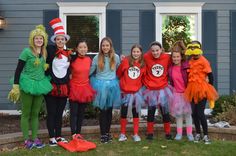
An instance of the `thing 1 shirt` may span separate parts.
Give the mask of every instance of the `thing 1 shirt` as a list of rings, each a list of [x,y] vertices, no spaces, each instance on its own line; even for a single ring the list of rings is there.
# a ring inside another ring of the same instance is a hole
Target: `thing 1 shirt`
[[[159,58],[154,58],[152,55],[151,51],[148,51],[148,52],[144,54],[144,58],[146,66],[146,72],[143,82],[146,87],[151,90],[157,90],[165,88],[168,84],[168,68],[171,62],[171,59],[169,54],[162,53]]]
[[[118,68],[117,71],[117,75],[120,80],[120,87],[123,92],[128,93],[134,93],[138,91],[142,86],[142,79],[145,72],[145,67],[140,68],[140,63],[138,62],[134,62],[133,66],[130,66],[129,63],[128,58],[125,58],[121,63]]]

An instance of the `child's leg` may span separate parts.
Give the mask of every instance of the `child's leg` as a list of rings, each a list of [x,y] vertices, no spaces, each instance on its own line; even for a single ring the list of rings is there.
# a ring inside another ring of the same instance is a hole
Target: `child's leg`
[[[177,130],[177,134],[182,136],[182,133],[183,129],[182,131],[183,127],[183,116],[182,115],[177,117],[176,118],[176,124]]]
[[[160,111],[162,115],[164,126],[164,130],[166,135],[170,135],[171,128],[170,127],[170,118],[169,113],[164,113],[164,112],[161,106],[160,107]]]
[[[39,122],[39,112],[40,112],[43,101],[43,95],[39,95],[41,96],[34,96],[33,101],[33,103],[31,113],[31,120],[32,136],[32,140],[35,140],[37,137]]]
[[[208,135],[208,127],[206,118],[204,112],[206,103],[206,99],[204,99],[197,104],[198,106],[198,113],[197,111],[198,115],[198,116],[200,120],[203,130],[204,135]]]
[[[186,114],[185,116],[186,128],[187,135],[192,135],[192,118],[190,114]]]
[[[137,112],[135,107],[133,107],[132,110],[133,117],[133,121],[134,135],[138,135],[139,127],[139,116],[138,112]]]
[[[107,119],[107,113],[106,115],[107,111],[105,110],[100,109],[99,121],[100,127],[100,132],[102,136],[106,134],[107,121],[106,117]]]
[[[24,140],[30,139],[29,138],[29,122],[31,111],[31,109],[33,101],[33,96],[29,94],[24,93],[26,92],[21,91],[21,112],[22,110],[21,119],[21,129],[23,133]]]
[[[121,108],[121,113],[120,126],[121,126],[120,129],[121,134],[126,134],[126,130],[127,120],[127,116],[128,106],[122,105]]]
[[[198,115],[198,104],[192,103],[191,102],[192,112],[192,118],[194,122],[195,128],[197,134],[201,134],[200,123]]]
[[[108,108],[107,111],[106,116],[107,114],[107,119],[106,117],[107,121],[107,124],[106,133],[110,133],[110,129],[112,120],[112,109],[114,108]]]
[[[156,109],[156,107],[154,106],[150,106],[149,108],[148,106],[148,110],[147,125],[147,134],[153,134],[154,128],[154,117]]]
[[[55,136],[55,121],[57,102],[57,98],[53,96],[49,95],[46,95],[45,98],[47,110],[47,126],[49,134],[50,139],[51,138],[54,138]]]
[[[78,108],[78,103],[76,102],[70,101],[70,121],[71,133],[72,135],[77,134],[77,130],[76,132],[77,128],[78,114],[79,113]]]
[[[85,109],[87,105],[87,103],[79,103],[78,106],[78,115],[77,126],[76,133],[79,134],[81,133],[81,129],[84,117],[85,111]]]
[[[63,112],[67,101],[67,97],[58,97],[61,98],[57,101],[60,103],[57,103],[57,111],[55,121],[56,122],[55,125],[55,137],[61,137],[62,120]]]

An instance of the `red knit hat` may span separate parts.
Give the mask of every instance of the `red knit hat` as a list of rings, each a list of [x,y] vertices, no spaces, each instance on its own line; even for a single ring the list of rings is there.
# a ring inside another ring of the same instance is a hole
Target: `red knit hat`
[[[51,41],[55,43],[55,38],[58,36],[64,36],[67,40],[67,42],[70,38],[70,36],[66,34],[65,33],[65,32],[62,22],[60,18],[56,18],[52,20],[49,22],[49,23],[53,30],[54,30],[54,34],[51,38]]]

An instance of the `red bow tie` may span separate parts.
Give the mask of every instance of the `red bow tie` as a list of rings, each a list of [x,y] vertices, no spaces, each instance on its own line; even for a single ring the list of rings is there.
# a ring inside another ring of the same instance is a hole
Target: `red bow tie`
[[[58,59],[62,59],[62,55],[63,55],[67,57],[69,56],[69,51],[67,51],[59,49],[56,53],[56,55]]]

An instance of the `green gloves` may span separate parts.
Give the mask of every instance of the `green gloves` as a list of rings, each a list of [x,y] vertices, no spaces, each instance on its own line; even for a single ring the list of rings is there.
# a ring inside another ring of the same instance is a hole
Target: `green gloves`
[[[11,90],[8,95],[8,98],[10,101],[15,103],[18,102],[18,101],[20,97],[20,93],[19,84],[13,84],[13,88]]]

